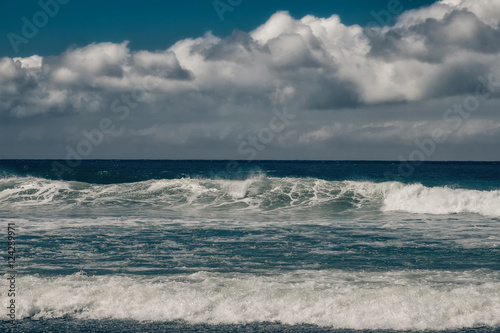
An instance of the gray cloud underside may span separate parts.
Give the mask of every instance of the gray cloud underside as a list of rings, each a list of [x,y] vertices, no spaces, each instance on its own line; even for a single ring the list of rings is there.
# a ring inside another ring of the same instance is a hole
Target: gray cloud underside
[[[429,159],[499,159],[500,125],[500,83],[500,21],[500,3],[492,0],[443,0],[431,6],[404,12],[391,27],[344,26],[336,14],[326,19],[309,16],[297,20],[285,12],[278,12],[264,24],[249,33],[238,31],[223,39],[208,33],[201,38],[181,40],[167,50],[153,52],[129,50],[127,43],[101,43],[70,49],[56,57],[0,58],[0,158],[65,158],[68,146],[74,148],[86,138],[82,131],[98,129],[103,119],[108,119],[116,131],[105,134],[87,158],[223,158],[246,159],[251,136],[268,135],[263,149],[254,148],[257,158],[315,159],[397,159],[401,155],[406,157],[416,146],[416,141],[430,139],[437,128],[446,131],[446,139]],[[285,109],[293,116],[283,129],[270,131],[276,111]],[[473,112],[453,107],[468,102],[479,93]]]

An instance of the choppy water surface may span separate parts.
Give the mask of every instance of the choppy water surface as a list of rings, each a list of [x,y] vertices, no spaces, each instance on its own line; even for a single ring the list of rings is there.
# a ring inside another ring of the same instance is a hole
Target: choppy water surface
[[[494,331],[500,324],[500,165],[493,163],[424,163],[410,175],[398,175],[398,162],[266,162],[242,163],[228,173],[227,162],[178,161],[87,161],[60,179],[52,169],[53,161],[0,161],[0,218],[4,224],[15,223],[17,230],[18,277],[17,312],[19,327],[27,331],[76,327],[119,331],[136,323],[137,329],[204,330],[239,331],[252,327],[256,329],[310,331],[333,330],[459,330]],[[2,289],[8,288],[3,278]]]

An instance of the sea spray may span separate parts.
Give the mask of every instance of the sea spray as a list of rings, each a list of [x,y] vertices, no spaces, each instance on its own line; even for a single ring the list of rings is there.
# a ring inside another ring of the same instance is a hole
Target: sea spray
[[[500,190],[489,191],[453,188],[447,186],[427,187],[420,184],[407,184],[395,182],[339,181],[329,181],[315,178],[271,177],[257,175],[245,180],[237,180],[202,178],[161,179],[131,183],[109,184],[94,184],[53,180],[30,177],[13,177],[0,179],[0,210],[7,211],[14,209],[47,209],[51,211],[82,208],[87,209],[112,208],[117,207],[166,209],[191,213],[219,211],[224,214],[251,212],[256,213],[306,213],[311,212],[325,217],[359,211],[398,212],[425,214],[476,214],[492,217],[500,217]]]

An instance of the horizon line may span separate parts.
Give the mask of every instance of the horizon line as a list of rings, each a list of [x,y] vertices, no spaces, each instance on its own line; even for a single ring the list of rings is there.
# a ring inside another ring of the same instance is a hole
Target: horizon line
[[[238,162],[242,163],[265,162],[384,162],[407,163],[415,163],[444,162],[488,163],[500,163],[500,160],[429,160],[425,161],[409,160],[402,161],[400,160],[386,160],[364,159],[355,160],[353,159],[340,159],[336,160],[332,159],[323,160],[317,159],[275,159],[277,160],[270,159],[252,160],[220,159],[160,159],[152,158],[154,159],[142,158],[103,158],[101,159],[81,159],[80,162],[89,161],[187,161],[220,162]],[[0,163],[2,161],[65,161],[68,159],[40,158],[7,158],[5,159],[0,159]]]

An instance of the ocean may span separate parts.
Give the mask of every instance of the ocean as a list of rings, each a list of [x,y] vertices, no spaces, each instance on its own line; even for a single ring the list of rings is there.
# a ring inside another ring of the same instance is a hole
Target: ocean
[[[165,161],[91,160],[78,162],[35,160],[2,160],[0,164],[0,217],[3,233],[4,277],[0,286],[3,308],[0,331],[31,332],[87,331],[92,332],[384,332],[407,331],[490,332],[500,331],[500,162],[429,162],[413,165],[394,162],[328,161]]]

